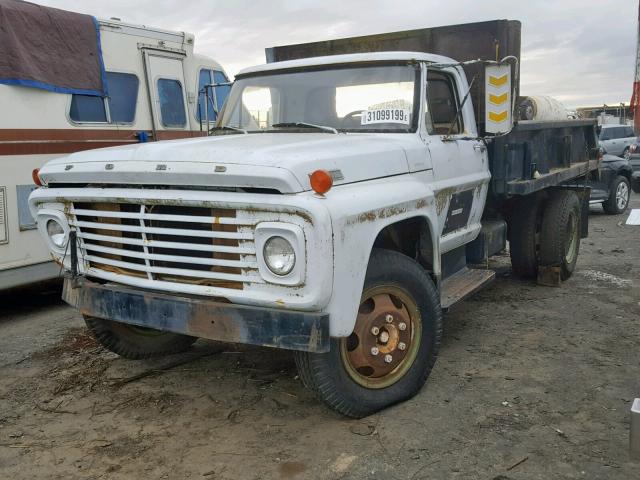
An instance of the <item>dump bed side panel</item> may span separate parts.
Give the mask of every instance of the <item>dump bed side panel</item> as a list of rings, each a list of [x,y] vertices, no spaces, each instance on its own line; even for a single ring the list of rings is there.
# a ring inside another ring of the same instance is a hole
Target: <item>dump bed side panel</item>
[[[395,32],[285,46],[279,46],[266,49],[267,62],[273,62],[320,56],[381,51],[412,51],[444,55],[459,61],[479,59],[486,60],[495,60],[510,55],[520,58],[521,38],[521,25],[519,21],[505,20],[490,21]],[[482,123],[484,119],[484,67],[480,65],[472,65],[464,67],[469,83],[477,75],[471,94],[480,132],[485,132]],[[511,75],[514,80],[519,77],[514,70]],[[519,85],[515,81],[516,97],[519,91]]]
[[[489,143],[490,170],[492,174],[491,193],[496,196],[526,195],[549,187],[563,184],[582,176],[598,167],[597,139],[595,129],[595,120],[567,120],[552,122],[520,121],[508,135],[497,137]]]

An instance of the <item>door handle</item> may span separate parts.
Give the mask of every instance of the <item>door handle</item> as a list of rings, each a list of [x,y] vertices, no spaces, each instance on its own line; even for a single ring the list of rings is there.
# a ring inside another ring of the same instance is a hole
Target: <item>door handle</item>
[[[473,148],[477,151],[482,152],[486,151],[486,145],[482,144],[474,144]]]

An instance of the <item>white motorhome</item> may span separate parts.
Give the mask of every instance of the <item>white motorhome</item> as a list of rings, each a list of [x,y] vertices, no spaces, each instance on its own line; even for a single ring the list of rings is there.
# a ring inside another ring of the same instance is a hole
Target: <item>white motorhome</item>
[[[215,121],[217,106],[223,104],[228,86],[213,87],[207,103],[201,92],[206,85],[226,82],[227,78],[221,66],[212,59],[194,53],[194,36],[188,33],[169,31],[112,20],[98,20],[102,51],[109,93],[108,98],[60,93],[25,86],[0,84],[0,218],[0,290],[59,276],[60,268],[51,261],[50,253],[36,230],[36,223],[29,211],[27,199],[35,187],[32,172],[54,157],[78,151],[155,140],[176,139],[203,135],[204,111],[210,119]]]

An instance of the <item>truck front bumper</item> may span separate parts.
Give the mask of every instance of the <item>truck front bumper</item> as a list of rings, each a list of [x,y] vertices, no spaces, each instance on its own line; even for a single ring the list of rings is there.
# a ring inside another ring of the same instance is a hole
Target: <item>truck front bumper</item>
[[[214,301],[206,298],[167,294],[111,284],[99,284],[80,277],[75,278],[67,277],[64,283],[63,300],[76,308],[84,315],[111,320],[123,323],[225,342],[248,344],[311,352],[329,352],[329,315],[276,309],[244,306]]]

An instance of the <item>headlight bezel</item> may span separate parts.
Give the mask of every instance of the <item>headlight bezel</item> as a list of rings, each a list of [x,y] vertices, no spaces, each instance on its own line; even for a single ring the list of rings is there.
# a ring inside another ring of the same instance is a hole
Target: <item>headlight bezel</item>
[[[68,245],[70,228],[66,217],[63,211],[53,209],[58,205],[54,204],[52,208],[46,208],[49,206],[47,205],[37,212],[37,226],[40,233],[44,239],[50,251],[58,258],[64,257],[65,251]],[[64,234],[64,239],[61,246],[53,242],[49,234],[47,227],[51,220],[53,220],[62,227]]]
[[[277,222],[262,222],[257,225],[255,230],[254,237],[258,267],[261,277],[269,283],[291,286],[301,285],[305,277],[306,270],[305,253],[305,240],[302,228],[297,225]],[[289,272],[281,275],[274,273],[269,267],[265,255],[265,248],[268,241],[274,237],[281,237],[291,245],[294,255],[294,264]]]

